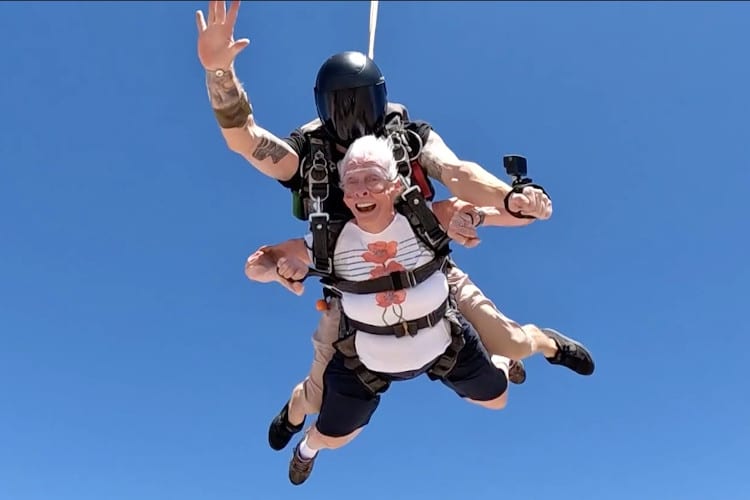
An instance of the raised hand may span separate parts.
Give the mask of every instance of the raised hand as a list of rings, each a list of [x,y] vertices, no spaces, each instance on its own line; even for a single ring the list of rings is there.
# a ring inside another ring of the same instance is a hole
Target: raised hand
[[[196,22],[198,30],[198,37],[197,46],[199,59],[205,70],[230,69],[237,55],[251,43],[247,38],[234,41],[234,29],[240,5],[240,0],[231,0],[228,12],[225,1],[210,0],[208,7],[208,24],[205,19],[202,11],[196,11]]]

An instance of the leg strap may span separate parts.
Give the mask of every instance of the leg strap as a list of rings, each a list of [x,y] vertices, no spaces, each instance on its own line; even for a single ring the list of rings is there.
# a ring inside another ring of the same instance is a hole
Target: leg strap
[[[463,330],[456,316],[454,311],[450,310],[446,315],[451,329],[451,344],[447,347],[445,352],[437,359],[431,368],[427,372],[430,378],[443,378],[449,374],[455,366],[460,352],[463,348],[465,344],[465,340],[463,334]]]
[[[355,340],[355,335],[349,335],[333,343],[334,348],[345,358],[344,363],[345,367],[353,371],[362,384],[373,394],[375,395],[387,389],[391,382],[371,371],[363,364],[356,353]]]

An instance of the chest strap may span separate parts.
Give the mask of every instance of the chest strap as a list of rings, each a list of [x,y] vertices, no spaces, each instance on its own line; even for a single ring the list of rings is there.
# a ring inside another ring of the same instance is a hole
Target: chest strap
[[[448,264],[446,257],[440,257],[432,260],[410,271],[395,271],[387,275],[377,278],[364,281],[334,280],[331,285],[339,291],[354,294],[370,294],[391,291],[395,291],[412,288],[425,281],[435,273],[446,269]]]
[[[413,320],[403,321],[394,325],[382,326],[376,326],[360,322],[342,314],[342,319],[349,330],[357,330],[376,335],[392,335],[398,338],[404,337],[405,335],[416,336],[420,329],[428,328],[437,324],[446,317],[446,313],[449,305],[449,299],[446,299],[439,307],[427,315]]]

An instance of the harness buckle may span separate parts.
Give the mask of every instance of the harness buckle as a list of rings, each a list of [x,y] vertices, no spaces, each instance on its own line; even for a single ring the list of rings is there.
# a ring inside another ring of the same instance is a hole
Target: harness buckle
[[[330,194],[329,181],[329,164],[322,150],[318,149],[313,155],[310,168],[307,173],[308,189],[310,197],[316,199],[320,202],[327,200]]]
[[[418,285],[416,276],[413,272],[408,270],[406,271],[394,271],[389,274],[389,277],[391,282],[391,286],[394,291],[401,290],[408,288],[412,288]],[[405,276],[405,283],[401,276]]]
[[[415,191],[421,194],[421,188],[417,185],[410,186],[403,176],[400,176],[402,180],[402,184],[404,185],[405,189],[400,195],[400,197],[403,201],[408,203],[409,201],[408,197]],[[419,204],[419,199],[414,197],[411,203],[415,205]]]
[[[326,264],[324,269],[320,269],[320,270],[329,275],[331,274],[333,270],[333,265],[332,260],[333,259],[329,258],[326,260]],[[335,287],[329,287],[333,289],[332,290],[336,291]],[[319,266],[315,266],[318,267],[319,269]]]
[[[316,207],[319,209],[317,211],[310,214],[308,218],[308,223],[316,225],[316,229],[321,230],[324,228],[318,225],[329,222],[330,218],[329,214],[325,212],[319,211],[320,207]]]
[[[408,335],[413,336],[411,332],[410,331],[408,322],[405,320],[398,324],[400,328],[400,330],[396,330],[394,324],[394,330],[396,338],[400,338],[405,336]]]
[[[446,237],[446,233],[438,227],[434,229],[434,235],[429,231],[424,231],[424,237],[428,240],[429,244],[436,248],[440,246],[444,241]]]
[[[426,317],[428,328],[432,328],[434,325],[433,321],[432,314],[428,314]]]

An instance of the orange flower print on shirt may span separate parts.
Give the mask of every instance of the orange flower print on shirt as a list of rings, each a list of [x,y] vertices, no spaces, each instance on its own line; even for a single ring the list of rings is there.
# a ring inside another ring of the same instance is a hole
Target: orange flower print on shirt
[[[388,261],[396,257],[398,252],[398,242],[394,241],[379,241],[368,244],[368,251],[362,254],[363,260],[377,265],[373,267],[370,273],[370,278],[377,278],[388,275],[393,272],[404,271],[406,267],[395,261]],[[397,306],[401,304],[406,300],[407,294],[405,290],[378,292],[375,297],[377,305],[385,309],[393,306]]]
[[[373,268],[370,273],[370,278],[377,278],[388,275],[393,272],[404,271],[406,268],[396,261],[392,261],[387,264]]]
[[[380,241],[368,244],[368,251],[363,254],[362,258],[367,262],[384,265],[388,260],[396,257],[398,249],[398,243],[395,241],[384,242],[386,241]]]
[[[405,290],[400,290],[396,291],[392,291],[382,292],[376,294],[376,301],[378,305],[383,308],[387,308],[394,305],[398,305],[402,304],[405,300],[407,295]]]

